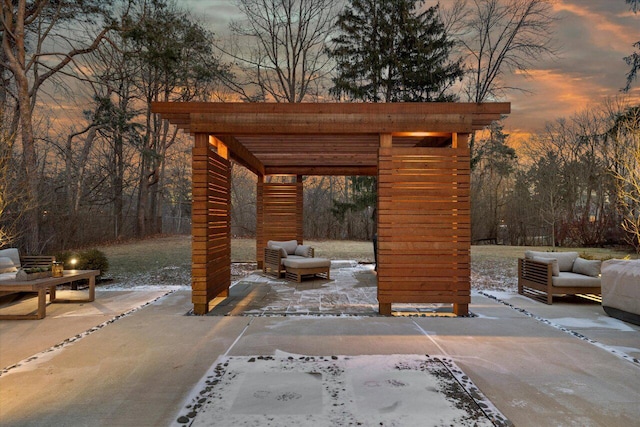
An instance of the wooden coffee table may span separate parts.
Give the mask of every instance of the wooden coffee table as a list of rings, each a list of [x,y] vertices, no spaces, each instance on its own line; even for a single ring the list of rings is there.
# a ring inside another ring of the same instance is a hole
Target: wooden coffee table
[[[50,297],[50,303],[76,303],[91,302],[95,300],[95,287],[96,277],[100,274],[100,270],[65,270],[62,277],[50,277],[28,281],[20,281],[13,279],[0,281],[0,291],[7,291],[31,293],[38,293],[38,306],[37,311],[26,314],[12,314],[0,315],[0,320],[30,320],[43,319],[46,315],[46,295],[48,290]],[[89,294],[87,299],[75,299],[69,300],[56,298],[56,286],[69,283],[87,278],[89,282]]]

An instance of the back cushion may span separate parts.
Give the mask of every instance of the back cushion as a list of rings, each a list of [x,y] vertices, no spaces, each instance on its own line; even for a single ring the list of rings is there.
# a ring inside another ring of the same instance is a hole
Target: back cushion
[[[577,259],[579,254],[576,252],[553,252],[531,251],[525,251],[525,258],[529,259],[533,259],[534,257],[547,258],[553,258],[558,260],[558,264],[560,272],[571,272],[573,268],[573,262]]]
[[[279,247],[284,248],[287,254],[291,255],[295,254],[295,251],[298,245],[297,240],[292,240],[288,241],[268,241],[267,245],[269,248],[273,248],[275,246]]]
[[[21,265],[20,260],[19,253],[17,248],[6,248],[8,249],[4,249],[0,250],[0,257],[5,257],[10,259],[13,263],[14,267],[19,268]]]
[[[601,260],[588,260],[578,257],[575,261],[573,267],[573,272],[579,274],[595,277],[599,277],[601,268]]]
[[[12,260],[8,257],[6,257],[2,256],[1,258],[0,256],[0,273],[14,272],[17,270]]]

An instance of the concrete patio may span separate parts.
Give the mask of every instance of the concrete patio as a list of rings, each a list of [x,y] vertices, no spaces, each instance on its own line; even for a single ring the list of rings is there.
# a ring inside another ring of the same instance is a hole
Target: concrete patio
[[[421,355],[440,356],[452,360],[507,419],[516,426],[633,426],[640,420],[640,327],[607,317],[598,303],[579,299],[562,300],[548,306],[512,293],[472,292],[471,317],[460,318],[446,317],[441,307],[427,306],[412,310],[400,307],[402,316],[383,317],[367,312],[365,301],[375,289],[375,276],[368,266],[336,265],[330,274],[338,280],[305,282],[297,289],[252,275],[232,288],[232,297],[208,316],[187,315],[191,308],[189,288],[130,290],[97,289],[96,302],[80,304],[51,304],[43,321],[0,321],[0,424],[4,426],[134,426],[185,425],[177,422],[207,373],[221,356],[272,356],[283,353],[314,356],[353,355]],[[350,309],[348,287],[363,295]],[[196,416],[197,425],[223,425]],[[318,293],[334,296],[335,308]],[[279,289],[280,300],[267,289]]]

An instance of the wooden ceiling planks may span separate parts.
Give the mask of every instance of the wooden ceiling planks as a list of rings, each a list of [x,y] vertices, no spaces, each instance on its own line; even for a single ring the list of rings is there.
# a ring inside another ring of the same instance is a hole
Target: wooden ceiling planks
[[[453,133],[467,134],[482,128],[510,111],[510,103],[298,103],[294,104],[276,103],[244,103],[154,102],[151,110],[187,132],[214,135],[228,146],[232,158],[259,175],[270,174],[376,175],[380,134],[392,134],[394,147],[445,147],[451,145]]]

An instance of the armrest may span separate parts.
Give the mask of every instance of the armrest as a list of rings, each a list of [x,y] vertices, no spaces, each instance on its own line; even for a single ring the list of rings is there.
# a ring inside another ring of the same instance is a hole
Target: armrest
[[[552,277],[552,265],[547,263],[532,260],[524,258],[519,258],[518,263],[518,272],[520,277],[529,281],[545,285],[551,283]]]
[[[264,248],[264,262],[265,264],[276,265],[280,265],[281,261],[282,258],[280,249]]]

